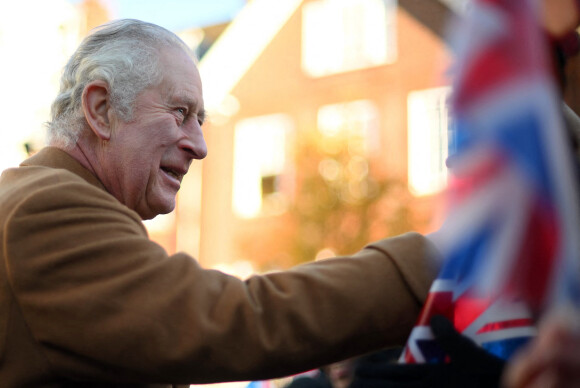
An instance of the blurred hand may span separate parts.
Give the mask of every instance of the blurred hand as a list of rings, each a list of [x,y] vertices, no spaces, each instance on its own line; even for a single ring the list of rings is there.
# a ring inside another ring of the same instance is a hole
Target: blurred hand
[[[542,20],[544,27],[553,37],[558,38],[562,37],[578,27],[580,23],[580,6],[578,0],[542,0],[541,3],[543,8],[542,11],[543,20]]]
[[[500,379],[504,366],[504,361],[490,354],[456,331],[450,321],[441,316],[435,316],[431,321],[431,327],[438,342],[450,358],[450,363],[444,364],[395,364],[378,359],[360,363],[355,370],[355,376],[350,388],[466,388],[485,388],[498,387]]]
[[[580,387],[580,313],[567,311],[566,313],[561,313],[550,316],[547,321],[540,326],[537,337],[511,360],[502,379],[504,388],[571,388]]]

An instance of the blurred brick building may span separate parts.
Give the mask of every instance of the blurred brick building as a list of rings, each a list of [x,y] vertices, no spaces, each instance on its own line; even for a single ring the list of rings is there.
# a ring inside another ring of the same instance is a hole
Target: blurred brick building
[[[200,65],[209,120],[204,128],[210,155],[201,163],[194,163],[182,186],[176,213],[156,221],[161,226],[152,234],[171,251],[184,250],[194,255],[206,266],[226,268],[243,276],[244,271],[275,269],[314,259],[316,254],[300,248],[302,238],[318,245],[320,258],[361,247],[344,243],[350,238],[358,243],[411,229],[426,232],[438,223],[434,205],[446,179],[444,161],[447,154],[449,124],[446,100],[449,93],[448,81],[444,77],[451,55],[445,40],[445,25],[453,10],[449,1],[401,0],[286,0],[280,1],[254,0],[249,2],[203,56]]]

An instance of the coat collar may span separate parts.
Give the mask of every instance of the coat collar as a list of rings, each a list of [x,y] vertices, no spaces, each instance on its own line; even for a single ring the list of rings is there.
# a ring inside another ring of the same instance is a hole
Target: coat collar
[[[20,164],[21,167],[34,166],[40,166],[66,170],[80,177],[92,185],[97,187],[105,191],[107,191],[103,184],[88,170],[79,163],[79,162],[66,152],[58,148],[49,146],[44,148]]]

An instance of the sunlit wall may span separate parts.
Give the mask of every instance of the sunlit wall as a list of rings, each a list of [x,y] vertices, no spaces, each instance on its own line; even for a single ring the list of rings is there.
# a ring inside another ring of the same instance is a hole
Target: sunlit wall
[[[77,9],[65,0],[24,0],[20,1],[0,1],[0,86],[2,90],[0,94],[0,171],[19,164],[26,156],[25,143],[35,147],[44,143],[44,133],[43,123],[49,119],[50,104],[57,91],[60,72],[65,62],[77,45],[81,23]]]

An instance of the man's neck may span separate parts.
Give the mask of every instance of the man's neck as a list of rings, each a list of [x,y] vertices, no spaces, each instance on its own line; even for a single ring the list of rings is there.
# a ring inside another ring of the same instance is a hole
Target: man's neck
[[[69,146],[64,146],[60,144],[50,144],[50,146],[57,148],[65,152],[80,163],[81,165],[89,171],[95,176],[98,177],[97,171],[94,167],[93,162],[94,159],[89,153],[85,152],[85,148],[78,142],[71,147]]]

